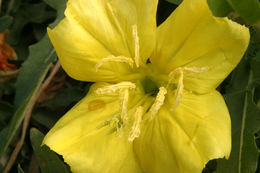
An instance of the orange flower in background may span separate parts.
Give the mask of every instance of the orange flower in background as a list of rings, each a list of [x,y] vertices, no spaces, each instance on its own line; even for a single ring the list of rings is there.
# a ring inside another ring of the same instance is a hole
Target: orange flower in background
[[[10,60],[16,60],[17,58],[16,54],[13,48],[6,43],[7,38],[9,31],[8,32],[7,30],[1,33],[0,34],[0,71],[10,71],[15,70],[18,68],[13,64],[11,64],[7,61]]]

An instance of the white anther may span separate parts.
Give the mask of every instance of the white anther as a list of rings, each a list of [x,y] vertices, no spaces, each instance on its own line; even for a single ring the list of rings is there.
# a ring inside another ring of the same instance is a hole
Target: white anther
[[[101,88],[99,88],[94,92],[97,94],[107,94],[118,91],[118,90],[129,89],[135,89],[136,87],[137,86],[133,83],[131,82],[121,82],[113,85],[109,85]]]
[[[154,117],[156,115],[163,104],[165,99],[165,95],[167,94],[167,91],[165,87],[161,87],[160,86],[159,91],[152,106],[151,107],[148,113],[148,115],[146,119],[152,120]]]
[[[208,71],[209,67],[200,67],[202,68],[196,67],[180,67],[169,73],[169,81],[167,87],[167,89],[172,82],[172,80],[177,79],[178,79],[177,88],[175,92],[173,104],[173,108],[172,106],[171,111],[174,111],[178,106],[180,104],[183,92],[184,86],[183,79],[184,81],[184,75],[190,73],[194,73],[196,74],[201,73],[207,71]]]
[[[133,36],[134,44],[135,58],[134,56],[136,66],[139,67],[140,63],[139,61],[140,57],[140,52],[139,48],[140,50],[139,43],[139,39],[138,34],[137,25],[133,25],[132,28],[132,32]]]
[[[104,63],[109,62],[121,62],[129,64],[129,65],[132,69],[133,67],[134,62],[132,58],[121,56],[116,56],[110,55],[112,56],[109,56],[105,58],[101,59],[101,61],[100,62],[96,64],[95,69],[97,73],[98,70]]]
[[[173,106],[171,109],[171,111],[173,111],[177,108],[180,103],[182,97],[184,86],[183,81],[184,75],[183,71],[180,71],[179,76],[180,74],[179,79],[176,91],[175,92]]]
[[[133,125],[129,134],[128,141],[131,142],[136,138],[139,137],[139,136],[141,132],[140,127],[142,119],[143,113],[143,108],[144,107],[140,106],[136,109],[136,111],[134,115],[134,121]]]
[[[124,124],[126,122],[128,118],[127,113],[127,108],[129,97],[129,90],[128,88],[126,89],[121,89],[119,92],[119,102],[121,109],[121,111],[120,116]]]
[[[190,73],[200,73],[208,71],[209,67],[200,67],[202,68],[198,67],[180,67],[178,68],[177,68],[171,72],[170,72],[168,76],[169,76],[170,80],[169,82],[171,82],[174,78],[175,80],[177,75],[178,76],[182,71],[183,75]]]

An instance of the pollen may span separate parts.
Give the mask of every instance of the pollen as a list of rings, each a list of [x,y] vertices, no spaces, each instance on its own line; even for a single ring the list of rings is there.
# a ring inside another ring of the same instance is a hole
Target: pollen
[[[97,73],[98,70],[104,63],[109,62],[118,62],[127,63],[132,69],[133,67],[134,62],[132,58],[127,57],[123,56],[111,56],[113,55],[109,56],[105,58],[101,59],[101,61],[100,62],[96,64],[95,69]]]
[[[134,141],[135,138],[139,137],[139,136],[141,132],[140,127],[142,119],[143,113],[143,108],[144,107],[140,106],[139,107],[138,106],[134,115],[134,121],[133,125],[129,134],[128,141],[130,142]]]
[[[160,86],[159,91],[157,95],[153,104],[149,110],[148,115],[146,119],[152,120],[154,117],[158,112],[162,105],[164,104],[165,96],[167,93],[167,91],[165,87],[161,87]]]

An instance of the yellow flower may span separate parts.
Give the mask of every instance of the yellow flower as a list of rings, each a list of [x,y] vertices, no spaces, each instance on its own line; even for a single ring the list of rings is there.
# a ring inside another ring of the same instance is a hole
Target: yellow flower
[[[225,18],[219,18],[213,17],[207,5],[206,0],[185,0],[170,16],[165,22],[158,27],[156,25],[156,18],[157,0],[69,0],[65,14],[66,16],[55,29],[47,31],[56,50],[61,63],[66,72],[76,80],[97,82],[90,88],[89,94],[57,122],[42,142],[61,155],[70,166],[73,172],[90,173],[136,173],[140,172],[153,173],[200,173],[207,162],[211,159],[224,157],[228,158],[231,148],[231,131],[229,114],[223,98],[216,89],[238,63],[246,50],[249,40],[249,33],[247,28]]]

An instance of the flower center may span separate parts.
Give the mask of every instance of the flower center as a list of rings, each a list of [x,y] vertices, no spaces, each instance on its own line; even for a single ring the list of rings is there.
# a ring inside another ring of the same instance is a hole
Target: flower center
[[[140,81],[142,82],[141,83],[145,94],[150,94],[152,96],[156,96],[159,91],[159,88],[157,83],[152,79],[148,77],[146,77]]]
[[[143,71],[146,77],[139,81],[139,80],[135,81],[138,83],[134,83],[127,81],[122,82],[115,84],[109,85],[102,88],[98,88],[95,92],[100,95],[112,93],[118,93],[119,113],[110,118],[103,123],[98,127],[103,127],[109,125],[111,129],[109,133],[117,132],[121,135],[122,129],[127,129],[122,132],[126,133],[128,141],[131,142],[140,135],[141,131],[141,123],[152,121],[162,106],[164,104],[167,92],[172,84],[176,85],[174,97],[171,109],[172,112],[177,108],[181,100],[184,88],[184,83],[183,81],[186,74],[193,73],[201,73],[206,71],[209,69],[206,67],[199,68],[197,67],[180,67],[176,69],[169,73],[168,77],[168,81],[166,86],[160,86],[150,77],[150,72],[146,71],[151,67],[147,65],[147,69],[143,67],[139,70],[140,74]],[[137,25],[133,25],[132,30],[133,39],[134,47],[134,58],[123,56],[117,56],[111,55],[107,57],[102,59],[99,63],[96,64],[96,72],[104,63],[115,62],[126,63],[132,68],[140,68],[139,55],[139,40],[137,28]],[[136,89],[137,84],[141,84],[144,94],[144,96],[150,95],[154,100],[151,106],[150,106],[146,112],[143,105],[138,105],[134,106],[135,111],[132,117],[128,117],[128,113],[129,91]]]

